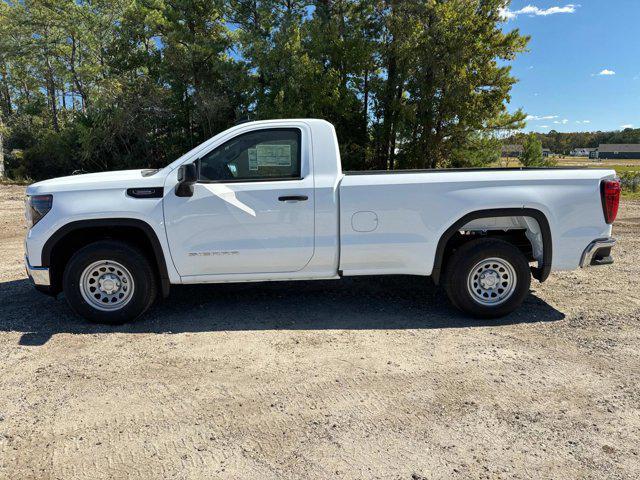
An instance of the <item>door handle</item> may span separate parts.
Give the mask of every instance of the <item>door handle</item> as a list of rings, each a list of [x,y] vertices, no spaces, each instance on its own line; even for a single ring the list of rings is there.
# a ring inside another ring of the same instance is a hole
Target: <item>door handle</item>
[[[304,195],[295,195],[291,196],[282,196],[278,197],[278,200],[283,202],[290,201],[304,201],[308,200],[308,196]]]

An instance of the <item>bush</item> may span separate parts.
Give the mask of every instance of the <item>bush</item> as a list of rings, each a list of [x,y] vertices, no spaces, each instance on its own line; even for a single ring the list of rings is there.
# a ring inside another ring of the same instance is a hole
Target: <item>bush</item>
[[[627,171],[619,174],[621,180],[621,184],[623,191],[635,193],[640,191],[640,171]]]
[[[75,128],[67,128],[60,132],[48,132],[33,146],[24,150],[21,156],[13,166],[14,170],[13,175],[17,177],[27,177],[38,180],[67,175],[76,170],[82,169],[82,164],[79,158],[79,142],[78,133]]]
[[[531,133],[525,138],[524,149],[519,161],[526,167],[543,167],[554,166],[556,162],[543,156],[543,151],[542,144],[535,133]]]

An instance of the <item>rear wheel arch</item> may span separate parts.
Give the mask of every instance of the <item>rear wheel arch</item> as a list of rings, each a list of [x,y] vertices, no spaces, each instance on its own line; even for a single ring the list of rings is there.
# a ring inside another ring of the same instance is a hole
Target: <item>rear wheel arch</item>
[[[125,218],[111,218],[74,221],[63,226],[59,229],[48,239],[43,248],[41,256],[42,266],[50,268],[53,293],[61,292],[62,286],[62,278],[66,264],[76,250],[96,241],[106,240],[110,239],[123,241],[137,247],[145,253],[155,268],[161,288],[162,294],[165,298],[169,293],[170,284],[165,255],[157,235],[152,227],[146,222],[142,220]]]
[[[431,277],[435,285],[441,282],[448,258],[447,257],[451,241],[463,226],[475,220],[494,217],[529,217],[534,218],[537,222],[542,236],[543,252],[543,256],[542,261],[538,263],[538,267],[532,269],[532,276],[541,282],[547,279],[551,271],[553,253],[552,244],[552,235],[548,220],[545,214],[539,210],[528,208],[505,208],[503,209],[491,209],[474,211],[467,214],[457,220],[443,233],[438,242]]]

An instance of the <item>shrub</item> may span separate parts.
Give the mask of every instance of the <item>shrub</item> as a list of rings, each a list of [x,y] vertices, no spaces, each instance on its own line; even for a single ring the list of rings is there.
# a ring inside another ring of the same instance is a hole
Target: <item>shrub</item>
[[[623,191],[626,191],[634,193],[640,191],[640,171],[629,171],[625,172],[620,172],[619,176],[621,180],[621,184]]]

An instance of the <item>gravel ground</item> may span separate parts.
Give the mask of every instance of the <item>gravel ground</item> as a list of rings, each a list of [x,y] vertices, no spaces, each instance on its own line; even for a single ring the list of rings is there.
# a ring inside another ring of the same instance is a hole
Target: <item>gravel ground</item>
[[[291,478],[404,479],[475,478],[544,479],[573,478],[640,478],[640,202],[624,202],[614,233],[620,239],[613,266],[556,274],[543,286],[536,282],[522,309],[499,322],[473,323],[451,308],[442,292],[429,286],[424,279],[402,277],[346,279],[342,281],[178,287],[138,323],[115,328],[91,325],[73,316],[65,302],[40,295],[26,281],[23,266],[23,187],[0,186],[0,363],[0,478],[175,478],[284,479]]]

